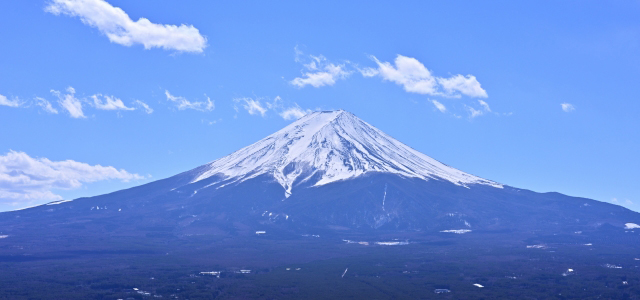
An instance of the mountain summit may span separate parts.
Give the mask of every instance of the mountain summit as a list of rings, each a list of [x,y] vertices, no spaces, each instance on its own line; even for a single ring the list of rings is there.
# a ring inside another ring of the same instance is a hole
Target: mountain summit
[[[291,195],[293,186],[299,183],[307,183],[315,187],[372,173],[388,173],[426,180],[445,180],[460,186],[479,184],[502,188],[500,184],[474,176],[448,166],[407,146],[348,112],[340,110],[310,113],[275,133],[230,155],[198,168],[197,175],[192,182],[197,182],[219,174],[219,179],[204,187],[206,188],[222,181],[230,183],[240,182],[265,174],[272,176],[284,189],[286,198]]]

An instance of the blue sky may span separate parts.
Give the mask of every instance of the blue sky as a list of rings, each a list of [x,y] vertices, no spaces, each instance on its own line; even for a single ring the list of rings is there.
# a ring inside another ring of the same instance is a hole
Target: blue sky
[[[387,4],[365,1],[306,2],[176,1],[55,0],[51,1],[4,1],[0,6],[0,184],[0,210],[10,210],[55,200],[97,195],[171,176],[221,157],[250,144],[291,123],[300,113],[320,109],[345,109],[419,151],[466,172],[509,185],[541,192],[553,191],[615,203],[640,211],[640,191],[637,187],[640,146],[640,83],[640,1],[421,1]]]

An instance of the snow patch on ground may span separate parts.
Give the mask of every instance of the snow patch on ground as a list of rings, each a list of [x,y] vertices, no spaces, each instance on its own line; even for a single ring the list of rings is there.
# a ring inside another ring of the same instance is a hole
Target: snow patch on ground
[[[201,275],[215,276],[219,278],[221,273],[221,271],[205,271],[203,272],[198,273]]]
[[[343,239],[343,241],[347,243],[348,244],[357,244],[364,245],[368,246],[369,244],[369,242],[363,241],[355,241]]]
[[[640,225],[633,223],[626,223],[625,225],[625,229],[627,230],[634,229],[640,229]]]
[[[618,266],[613,264],[605,264],[604,267],[612,269],[622,269],[622,266]]]
[[[459,229],[455,230],[443,230],[439,232],[445,233],[449,233],[462,234],[467,233],[472,231],[473,230],[465,229]]]
[[[563,273],[562,272],[562,276],[566,276],[564,277],[571,275],[575,274],[574,273],[574,270],[570,268],[568,270]]]
[[[410,243],[407,241],[392,241],[390,242],[375,242],[375,244],[379,245],[390,246],[403,245],[407,245]]]

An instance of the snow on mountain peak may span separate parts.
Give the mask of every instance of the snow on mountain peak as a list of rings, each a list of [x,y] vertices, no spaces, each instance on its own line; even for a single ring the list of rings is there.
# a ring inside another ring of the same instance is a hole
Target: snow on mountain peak
[[[502,187],[500,184],[471,175],[443,164],[403,144],[348,112],[340,110],[310,113],[280,130],[249,146],[199,168],[201,172],[191,182],[195,182],[220,174],[224,180],[242,181],[269,173],[284,189],[287,197],[291,194],[294,183],[315,180],[311,184],[317,186],[352,178],[371,172],[391,173],[425,180],[436,179],[449,181],[457,185],[466,186],[470,184],[479,184]]]

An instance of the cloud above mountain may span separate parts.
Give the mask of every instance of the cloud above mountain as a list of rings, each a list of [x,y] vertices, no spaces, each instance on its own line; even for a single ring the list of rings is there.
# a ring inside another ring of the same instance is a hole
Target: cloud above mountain
[[[119,7],[115,7],[103,0],[51,0],[44,10],[55,15],[66,15],[72,17],[77,17],[85,24],[95,28],[108,37],[111,42],[126,46],[137,44],[143,45],[145,49],[158,48],[183,52],[202,53],[207,46],[207,39],[192,25],[170,25],[153,23],[146,18],[141,18],[136,21],[132,20],[126,12]]]
[[[251,115],[256,115],[265,116],[266,113],[268,109],[266,107],[261,101],[261,98],[257,98],[255,99],[248,97],[244,97],[240,98],[235,98],[232,100],[236,103],[238,103]],[[236,111],[238,110],[236,105],[235,107]]]
[[[172,95],[168,90],[165,90],[165,95],[168,101],[172,102],[178,110],[183,110],[190,109],[200,111],[211,111],[215,109],[215,104],[210,98],[205,95],[207,101],[188,101],[185,97]]]
[[[383,62],[374,56],[369,57],[377,64],[377,68],[368,67],[359,69],[360,73],[365,77],[379,77],[386,81],[390,81],[402,86],[406,92],[435,96],[450,97],[458,98],[462,95],[477,98],[487,98],[488,94],[481,86],[475,76],[471,75],[464,76],[459,74],[449,77],[440,77],[434,76],[430,70],[425,65],[415,58],[405,56],[401,55],[397,55],[394,63],[387,62]]]
[[[254,98],[248,97],[234,98],[233,101],[235,103],[234,108],[237,113],[241,107],[251,115],[259,115],[263,117],[270,111],[275,112],[285,120],[296,120],[307,114],[313,112],[310,110],[301,108],[296,102],[289,106],[285,106],[283,99],[279,96],[277,96],[272,100],[266,97],[258,97]]]
[[[341,64],[330,62],[322,55],[315,56],[313,55],[305,55],[297,46],[294,48],[295,54],[295,61],[303,64],[302,76],[296,78],[290,81],[291,84],[299,88],[309,85],[315,87],[330,86],[335,84],[337,80],[346,79],[353,72],[348,70],[348,63],[343,63]]]
[[[279,114],[283,119],[288,120],[296,120],[312,112],[310,109],[305,110],[301,108],[296,104],[295,105],[284,110]]]

